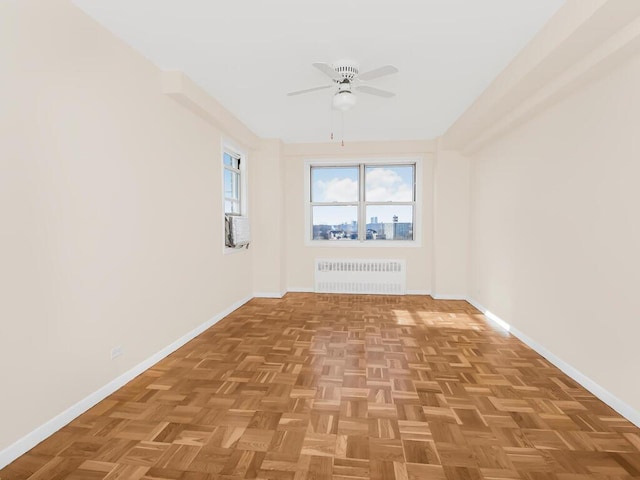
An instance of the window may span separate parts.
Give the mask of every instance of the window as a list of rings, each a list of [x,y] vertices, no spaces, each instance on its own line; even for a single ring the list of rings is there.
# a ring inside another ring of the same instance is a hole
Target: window
[[[365,243],[380,244],[384,242],[415,241],[417,161],[411,162],[370,162],[354,164],[339,164],[308,163],[309,180],[308,184],[309,194],[308,216],[311,240],[351,244]]]
[[[224,245],[223,250],[225,254],[240,251],[244,248],[248,248],[248,244],[250,240],[250,231],[248,218],[247,177],[247,166],[246,155],[225,142],[222,151],[222,179],[224,219]]]

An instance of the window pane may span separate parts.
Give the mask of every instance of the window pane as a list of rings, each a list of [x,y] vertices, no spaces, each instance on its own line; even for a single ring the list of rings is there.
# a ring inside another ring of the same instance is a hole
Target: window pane
[[[357,206],[313,206],[312,211],[313,240],[357,240],[358,235],[357,210]]]
[[[224,203],[225,205],[225,214],[236,214],[240,215],[241,214],[240,207],[240,203],[237,201],[230,200],[226,199]]]
[[[224,196],[228,198],[232,198],[233,196],[233,172],[230,171],[226,169],[224,169]]]
[[[224,169],[224,197],[239,200],[240,196],[239,187],[239,179],[240,175],[238,173],[231,171],[227,169]]]
[[[413,206],[405,205],[370,205],[366,207],[366,240],[413,240]]]
[[[365,200],[369,202],[389,202],[393,201],[402,202],[409,202],[414,200],[414,167],[410,165],[367,166],[365,170]]]
[[[358,167],[312,167],[311,172],[311,202],[357,202],[359,197],[358,190]]]
[[[225,166],[229,166],[238,169],[239,167],[239,160],[237,157],[233,156],[226,152],[223,155],[223,163]]]

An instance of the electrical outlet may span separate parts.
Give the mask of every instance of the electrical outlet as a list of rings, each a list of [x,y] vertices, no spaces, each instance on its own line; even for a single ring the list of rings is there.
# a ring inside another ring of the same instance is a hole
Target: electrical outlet
[[[123,346],[117,346],[111,349],[111,358],[112,360],[122,355],[123,355],[124,351],[122,347]]]

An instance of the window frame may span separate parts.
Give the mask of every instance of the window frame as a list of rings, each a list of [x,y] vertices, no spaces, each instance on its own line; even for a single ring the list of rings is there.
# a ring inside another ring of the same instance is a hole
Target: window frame
[[[335,247],[360,248],[383,247],[381,248],[422,247],[422,222],[420,221],[422,214],[422,158],[413,156],[408,158],[400,156],[395,158],[353,158],[341,160],[337,159],[307,159],[304,163],[304,188],[305,202],[304,241],[306,246],[333,248]],[[413,201],[394,202],[366,201],[365,195],[366,181],[365,171],[367,167],[399,166],[414,166],[413,193]],[[366,208],[370,205],[409,205],[413,207],[413,240],[366,240]],[[330,167],[341,168],[358,167],[358,183],[359,193],[358,200],[354,202],[312,202],[312,188],[311,183],[313,167]],[[358,232],[358,239],[348,240],[313,240],[313,233],[312,210],[314,206],[326,206],[356,206],[357,210]]]
[[[227,254],[245,251],[246,249],[233,248],[226,245],[225,234],[225,215],[248,216],[248,183],[247,179],[248,175],[248,157],[244,150],[240,148],[232,142],[228,140],[223,140],[221,148],[220,158],[222,169],[221,181],[222,189],[221,193],[222,201],[222,238],[223,252]],[[239,176],[238,181],[238,200],[240,213],[226,213],[226,201],[236,202],[236,200],[226,196],[225,187],[225,171],[230,171]],[[238,160],[238,168],[231,166],[225,165],[225,153]]]

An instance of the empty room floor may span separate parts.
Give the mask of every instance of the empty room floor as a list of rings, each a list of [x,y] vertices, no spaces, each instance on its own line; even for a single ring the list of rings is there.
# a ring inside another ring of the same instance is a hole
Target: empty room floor
[[[535,480],[640,479],[640,430],[518,340],[495,327],[465,301],[437,301],[427,296],[368,296],[289,293],[282,299],[254,299],[126,385],[0,472],[0,479],[210,480],[217,479],[527,479]]]

